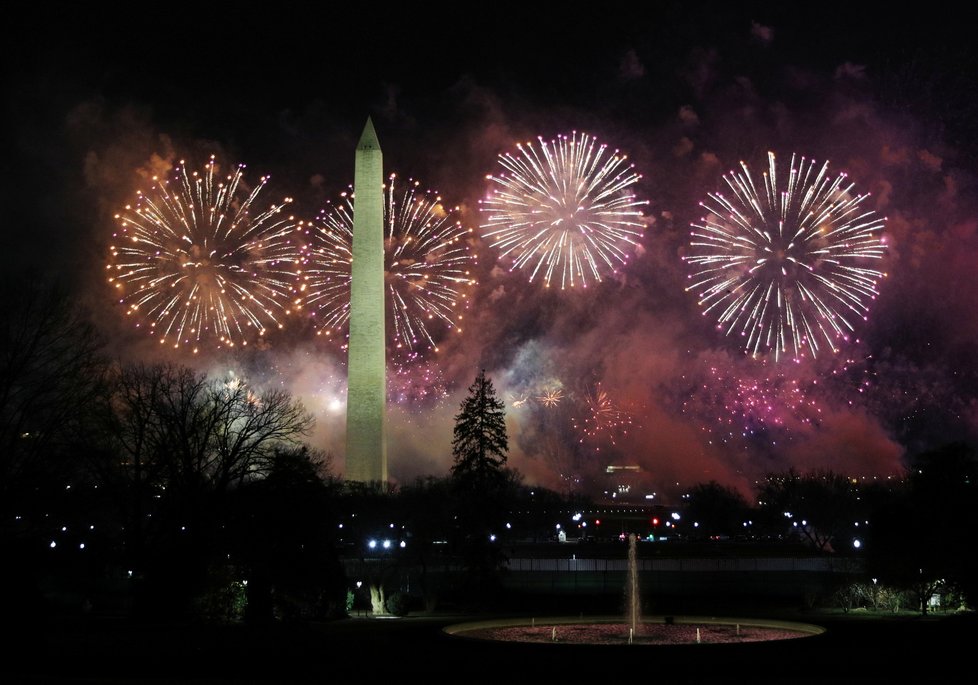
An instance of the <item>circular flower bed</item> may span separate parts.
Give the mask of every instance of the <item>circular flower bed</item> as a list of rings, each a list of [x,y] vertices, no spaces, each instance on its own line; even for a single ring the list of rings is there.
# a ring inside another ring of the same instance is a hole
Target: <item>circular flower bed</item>
[[[534,620],[528,625],[524,619],[517,621],[497,621],[456,625],[445,629],[447,633],[469,638],[515,642],[534,642],[580,644],[628,644],[630,639],[632,644],[651,645],[742,643],[802,638],[821,633],[824,629],[813,625],[787,622],[728,619],[683,618],[667,621],[663,619],[646,621],[639,625],[634,634],[630,635],[629,624],[620,621],[598,619],[593,622],[563,621],[559,619]]]

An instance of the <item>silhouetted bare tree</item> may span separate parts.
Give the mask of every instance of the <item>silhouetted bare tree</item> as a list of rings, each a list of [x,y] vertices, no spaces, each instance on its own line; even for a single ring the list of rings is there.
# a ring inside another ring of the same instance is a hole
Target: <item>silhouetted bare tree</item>
[[[255,391],[238,379],[211,379],[191,369],[171,364],[137,365],[119,366],[112,375],[111,394],[103,410],[104,426],[99,466],[103,480],[113,490],[125,516],[125,546],[129,567],[146,576],[145,597],[154,611],[183,610],[190,596],[198,596],[228,569],[230,510],[231,493],[268,476],[278,461],[312,429],[313,419],[296,400],[283,390]]]
[[[25,481],[48,469],[44,459],[69,437],[91,405],[90,400],[100,387],[104,366],[100,353],[100,340],[93,327],[64,288],[33,278],[0,281],[0,501],[9,502],[13,493],[25,493]]]

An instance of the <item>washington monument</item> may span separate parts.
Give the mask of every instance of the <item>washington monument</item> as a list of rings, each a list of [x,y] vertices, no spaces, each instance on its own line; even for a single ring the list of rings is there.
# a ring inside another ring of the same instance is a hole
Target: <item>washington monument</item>
[[[350,314],[349,322],[347,425],[345,478],[349,481],[386,483],[388,476],[386,445],[386,338],[385,315],[383,183],[383,168],[382,153],[372,121],[368,119],[356,149],[355,164]]]

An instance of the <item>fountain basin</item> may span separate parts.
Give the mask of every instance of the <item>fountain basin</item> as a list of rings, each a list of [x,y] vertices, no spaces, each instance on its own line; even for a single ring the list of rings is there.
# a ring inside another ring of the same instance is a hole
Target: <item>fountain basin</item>
[[[630,623],[617,616],[607,616],[583,621],[573,617],[551,617],[535,619],[509,619],[473,622],[453,625],[442,629],[448,634],[464,638],[513,642],[572,644],[629,644],[646,646],[688,644],[735,644],[804,638],[824,633],[825,629],[818,625],[786,621],[749,618],[685,617],[645,617],[630,637]]]

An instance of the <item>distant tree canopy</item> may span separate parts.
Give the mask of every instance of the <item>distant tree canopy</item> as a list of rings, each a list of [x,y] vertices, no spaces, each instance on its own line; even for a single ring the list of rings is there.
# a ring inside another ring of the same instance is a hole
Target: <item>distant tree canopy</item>
[[[694,486],[689,493],[686,517],[699,525],[697,529],[702,535],[722,535],[731,536],[741,531],[743,521],[748,517],[750,506],[742,495],[735,489],[721,485],[715,481]]]
[[[844,533],[852,529],[857,520],[867,516],[865,504],[860,497],[858,485],[842,474],[830,471],[813,471],[802,475],[793,470],[777,474],[769,474],[758,490],[758,498],[761,509],[766,515],[771,525],[796,533],[820,551],[831,551]]]

